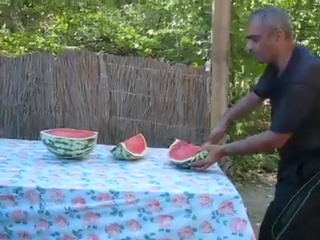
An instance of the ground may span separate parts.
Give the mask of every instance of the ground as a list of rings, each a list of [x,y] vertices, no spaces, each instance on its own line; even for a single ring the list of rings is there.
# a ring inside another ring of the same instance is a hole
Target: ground
[[[238,190],[242,197],[250,219],[251,223],[256,235],[257,236],[261,222],[267,207],[272,200],[274,192],[275,178],[273,174],[262,175],[262,181],[258,183],[254,182],[243,184],[235,184]]]

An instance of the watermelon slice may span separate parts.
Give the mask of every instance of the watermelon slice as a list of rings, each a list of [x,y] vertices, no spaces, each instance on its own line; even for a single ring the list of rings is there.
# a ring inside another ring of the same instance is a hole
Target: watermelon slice
[[[79,159],[84,157],[90,153],[94,148],[96,146],[98,133],[93,131],[72,129],[70,128],[56,128],[54,129],[45,130],[40,132],[40,137],[43,143],[47,150],[61,158],[66,159]]]
[[[142,158],[146,155],[147,149],[147,145],[146,141],[144,137],[141,133],[138,134],[124,141],[119,143],[116,147],[111,150],[111,152],[116,159],[123,160],[137,160]]]
[[[172,163],[184,168],[188,168],[190,163],[202,160],[206,158],[208,154],[208,152],[207,151],[203,151],[199,152],[200,148],[201,147],[186,142],[178,139],[176,139],[171,145],[169,148],[169,156],[170,160]]]

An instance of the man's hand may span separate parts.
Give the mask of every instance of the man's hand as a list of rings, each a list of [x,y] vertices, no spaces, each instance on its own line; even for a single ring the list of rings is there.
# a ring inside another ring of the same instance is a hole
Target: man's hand
[[[222,125],[212,129],[206,141],[209,143],[214,144],[218,143],[225,135],[226,131],[226,127],[225,127]]]
[[[286,142],[287,142],[291,135],[290,133],[283,134],[279,134],[269,130],[264,132],[248,137],[246,139],[222,145],[222,146],[218,145],[204,144],[201,150],[207,150],[209,153],[206,159],[201,161],[190,164],[191,168],[193,169],[202,171],[205,170],[215,163],[220,161],[223,157],[227,156],[238,155],[246,155],[260,153],[267,153],[276,149],[283,147]]]
[[[207,142],[213,144],[217,144],[225,135],[228,126],[234,122],[241,119],[249,114],[260,105],[264,101],[253,92],[249,92],[246,96],[241,99],[235,106],[231,108],[224,114],[218,127],[212,129],[206,141]]]
[[[215,163],[220,161],[224,156],[225,155],[223,149],[223,147],[218,145],[214,145],[204,144],[201,150],[207,150],[209,153],[206,159],[205,159],[201,161],[192,163],[191,166],[192,169],[200,171],[204,171]]]

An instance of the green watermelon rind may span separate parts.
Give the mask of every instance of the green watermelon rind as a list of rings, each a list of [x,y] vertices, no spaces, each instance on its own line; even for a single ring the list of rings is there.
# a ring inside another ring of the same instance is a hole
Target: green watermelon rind
[[[133,161],[134,160],[138,160],[144,157],[145,153],[144,154],[136,155],[133,154],[126,150],[123,144],[124,143],[119,143],[118,145],[111,150],[111,152],[113,155],[115,159],[120,160],[129,160]]]
[[[94,131],[92,136],[84,138],[73,138],[59,137],[45,133],[47,132],[45,131],[40,132],[40,137],[44,145],[48,151],[56,155],[61,158],[66,159],[81,159],[91,153],[95,147],[97,143],[97,137],[98,133]]]
[[[170,159],[172,163],[176,164],[177,165],[187,165],[191,163],[200,161],[205,159],[208,155],[208,151],[204,150],[204,151],[199,152],[196,156],[188,159],[184,161],[177,161],[173,159]]]

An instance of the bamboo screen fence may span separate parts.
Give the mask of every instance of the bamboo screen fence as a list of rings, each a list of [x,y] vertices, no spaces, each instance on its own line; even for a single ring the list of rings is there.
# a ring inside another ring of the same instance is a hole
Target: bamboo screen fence
[[[99,132],[99,143],[114,144],[134,134],[141,132],[146,138],[149,146],[166,147],[176,138],[200,144],[204,137],[210,124],[210,81],[209,74],[204,67],[194,67],[182,65],[171,65],[152,59],[118,56],[97,53],[86,51],[70,50],[62,53],[56,57],[50,54],[38,53],[12,58],[1,56],[0,61],[0,138],[38,139],[40,130],[57,127],[66,127],[95,130]]]

